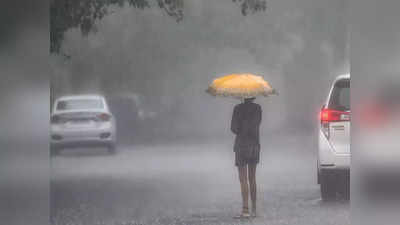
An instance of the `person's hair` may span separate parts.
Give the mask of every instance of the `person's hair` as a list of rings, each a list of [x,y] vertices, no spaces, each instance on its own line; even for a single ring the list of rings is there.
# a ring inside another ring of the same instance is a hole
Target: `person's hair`
[[[251,97],[253,98],[245,98],[244,101],[247,102],[251,102],[255,100],[255,97]]]

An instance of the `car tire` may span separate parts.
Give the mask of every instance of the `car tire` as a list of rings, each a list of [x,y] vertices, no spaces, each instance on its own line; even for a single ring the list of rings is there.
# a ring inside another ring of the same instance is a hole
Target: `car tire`
[[[117,153],[117,152],[115,144],[111,144],[109,145],[108,146],[108,152],[113,155]]]
[[[344,200],[350,200],[350,188],[346,185],[344,185],[340,191],[340,194]]]
[[[346,200],[350,200],[350,178],[346,176],[345,175],[342,179],[339,192],[343,199]]]
[[[336,188],[335,184],[334,179],[333,177],[328,175],[329,174],[321,174],[320,179],[320,188],[321,196],[322,200],[326,201],[327,200],[331,200],[336,198]]]

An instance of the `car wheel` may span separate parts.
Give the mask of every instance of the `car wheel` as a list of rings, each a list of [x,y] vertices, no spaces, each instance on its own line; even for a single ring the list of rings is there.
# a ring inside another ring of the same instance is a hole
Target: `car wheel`
[[[344,200],[350,200],[350,187],[349,189],[348,185],[343,185],[342,189],[340,190],[340,194]]]
[[[108,152],[111,154],[116,154],[117,150],[116,152],[116,148],[115,144],[110,144],[112,145],[108,145]]]
[[[335,183],[333,177],[326,175],[321,174],[320,179],[320,186],[321,196],[322,200],[331,200],[335,198],[336,196],[336,188]]]
[[[321,177],[320,173],[321,172],[317,171],[317,184],[321,184],[321,183],[320,179],[321,180],[320,176]]]
[[[350,181],[348,177],[343,177],[343,181],[341,181],[340,189],[339,192],[343,199],[348,200],[350,200]]]

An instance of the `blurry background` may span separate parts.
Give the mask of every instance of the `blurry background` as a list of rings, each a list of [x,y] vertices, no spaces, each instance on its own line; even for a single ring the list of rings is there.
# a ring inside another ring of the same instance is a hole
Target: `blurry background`
[[[48,149],[49,145],[49,100],[50,96],[49,85],[50,71],[49,60],[49,23],[48,2],[44,1],[3,1],[0,10],[0,100],[0,179],[0,223],[12,225],[26,224],[41,225],[49,223],[49,153]]]
[[[352,11],[351,20],[351,43],[352,103],[353,107],[352,134],[352,216],[353,224],[397,224],[400,218],[398,212],[400,200],[400,178],[400,161],[399,148],[400,144],[398,136],[400,129],[399,117],[400,113],[400,88],[400,60],[400,16],[398,12],[400,2],[395,0],[376,1],[372,0],[353,0],[348,8]]]

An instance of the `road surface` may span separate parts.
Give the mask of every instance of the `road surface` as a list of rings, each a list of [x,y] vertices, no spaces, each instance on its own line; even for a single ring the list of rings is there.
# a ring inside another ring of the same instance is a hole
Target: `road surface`
[[[115,155],[108,155],[104,149],[82,149],[66,150],[51,160],[51,221],[53,225],[150,225],[179,224],[183,225],[214,224],[322,225],[343,225],[350,224],[350,207],[348,201],[338,199],[330,202],[320,201],[319,187],[316,183],[316,159],[315,140],[311,137],[300,137],[288,136],[283,138],[272,138],[262,144],[261,162],[257,168],[258,196],[258,217],[250,220],[236,220],[231,218],[241,210],[240,192],[236,168],[233,164],[234,159],[231,140],[217,142],[213,141],[198,143],[176,143],[129,146],[118,146],[119,152]]]

